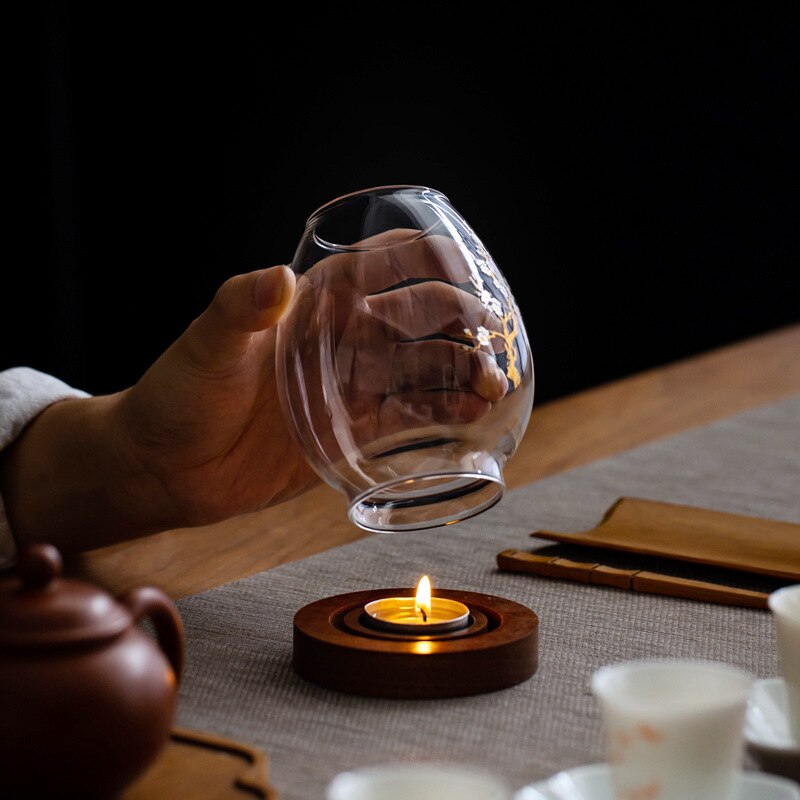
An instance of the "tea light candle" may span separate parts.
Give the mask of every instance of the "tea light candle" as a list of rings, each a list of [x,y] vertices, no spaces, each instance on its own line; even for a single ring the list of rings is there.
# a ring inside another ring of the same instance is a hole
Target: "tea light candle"
[[[448,632],[465,628],[469,623],[469,607],[458,601],[432,596],[429,576],[423,576],[419,583],[415,597],[391,597],[383,598],[367,603],[364,607],[366,624],[375,629],[386,632],[413,635],[429,635]]]
[[[338,774],[327,787],[326,800],[425,800],[509,800],[511,793],[507,784],[498,776],[477,767],[427,763],[383,765],[359,769]]]

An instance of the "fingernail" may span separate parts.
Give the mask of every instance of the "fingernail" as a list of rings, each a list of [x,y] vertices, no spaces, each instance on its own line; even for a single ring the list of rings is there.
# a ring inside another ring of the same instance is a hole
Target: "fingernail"
[[[260,274],[256,280],[254,291],[255,301],[257,308],[264,309],[275,307],[280,305],[284,297],[289,281],[294,279],[293,273],[288,266],[282,265],[267,269]]]

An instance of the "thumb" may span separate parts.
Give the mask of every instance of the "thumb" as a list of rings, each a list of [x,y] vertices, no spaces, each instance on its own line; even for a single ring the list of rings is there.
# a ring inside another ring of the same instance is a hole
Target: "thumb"
[[[282,318],[293,298],[295,287],[295,275],[288,266],[277,266],[234,276],[221,285],[207,309],[191,324],[184,335],[185,344],[193,361],[204,370],[225,370],[239,361],[249,345],[253,333],[272,327]]]
[[[279,321],[291,301],[295,286],[294,272],[287,266],[276,266],[269,268],[235,276],[227,280],[218,290],[210,305],[203,316],[207,316],[209,324],[218,328],[217,333],[224,336],[227,332],[250,333],[266,329]]]

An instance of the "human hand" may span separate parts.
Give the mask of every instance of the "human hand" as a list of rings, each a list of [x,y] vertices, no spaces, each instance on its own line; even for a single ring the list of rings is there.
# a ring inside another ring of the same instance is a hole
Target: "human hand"
[[[123,445],[139,465],[157,481],[163,492],[162,502],[171,505],[175,518],[187,525],[212,522],[238,513],[255,510],[288,499],[319,480],[297,448],[283,418],[279,404],[275,372],[275,325],[293,301],[295,276],[289,267],[278,266],[229,278],[220,288],[209,306],[131,388],[120,395],[117,410]]]
[[[479,419],[506,392],[507,380],[486,354],[446,339],[425,339],[429,331],[446,331],[457,336],[460,324],[478,325],[487,312],[470,295],[438,280],[424,257],[426,247],[392,248],[415,267],[421,283],[396,287],[399,262],[387,261],[376,271],[371,257],[333,263],[353,280],[353,288],[334,289],[335,272],[315,268],[302,277],[296,299],[294,272],[282,266],[236,276],[223,283],[209,306],[131,388],[112,395],[64,400],[44,410],[0,459],[0,488],[17,542],[50,541],[66,554],[165,529],[209,523],[274,504],[299,494],[320,480],[298,449],[279,404],[275,366],[276,324],[291,307],[287,325],[305,330],[312,365],[317,354],[318,316],[303,287],[318,279],[331,284],[327,301],[340,308],[368,290],[358,322],[334,333],[337,347],[349,348],[363,337],[369,345],[360,349],[352,383],[345,394],[359,420],[359,436],[368,439],[441,418],[455,422]],[[378,390],[390,379],[392,391]]]

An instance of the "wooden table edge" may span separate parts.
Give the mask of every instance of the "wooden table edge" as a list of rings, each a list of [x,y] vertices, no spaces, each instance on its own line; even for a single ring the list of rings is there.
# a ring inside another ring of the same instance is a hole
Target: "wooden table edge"
[[[800,323],[649,370],[534,407],[529,427],[517,452],[507,465],[505,476],[509,490],[622,451],[800,393]],[[344,498],[324,484],[295,499],[269,509],[240,516],[213,525],[167,531],[82,554],[69,567],[71,573],[96,582],[116,593],[141,584],[157,585],[174,598],[190,595],[368,536],[347,519]]]

